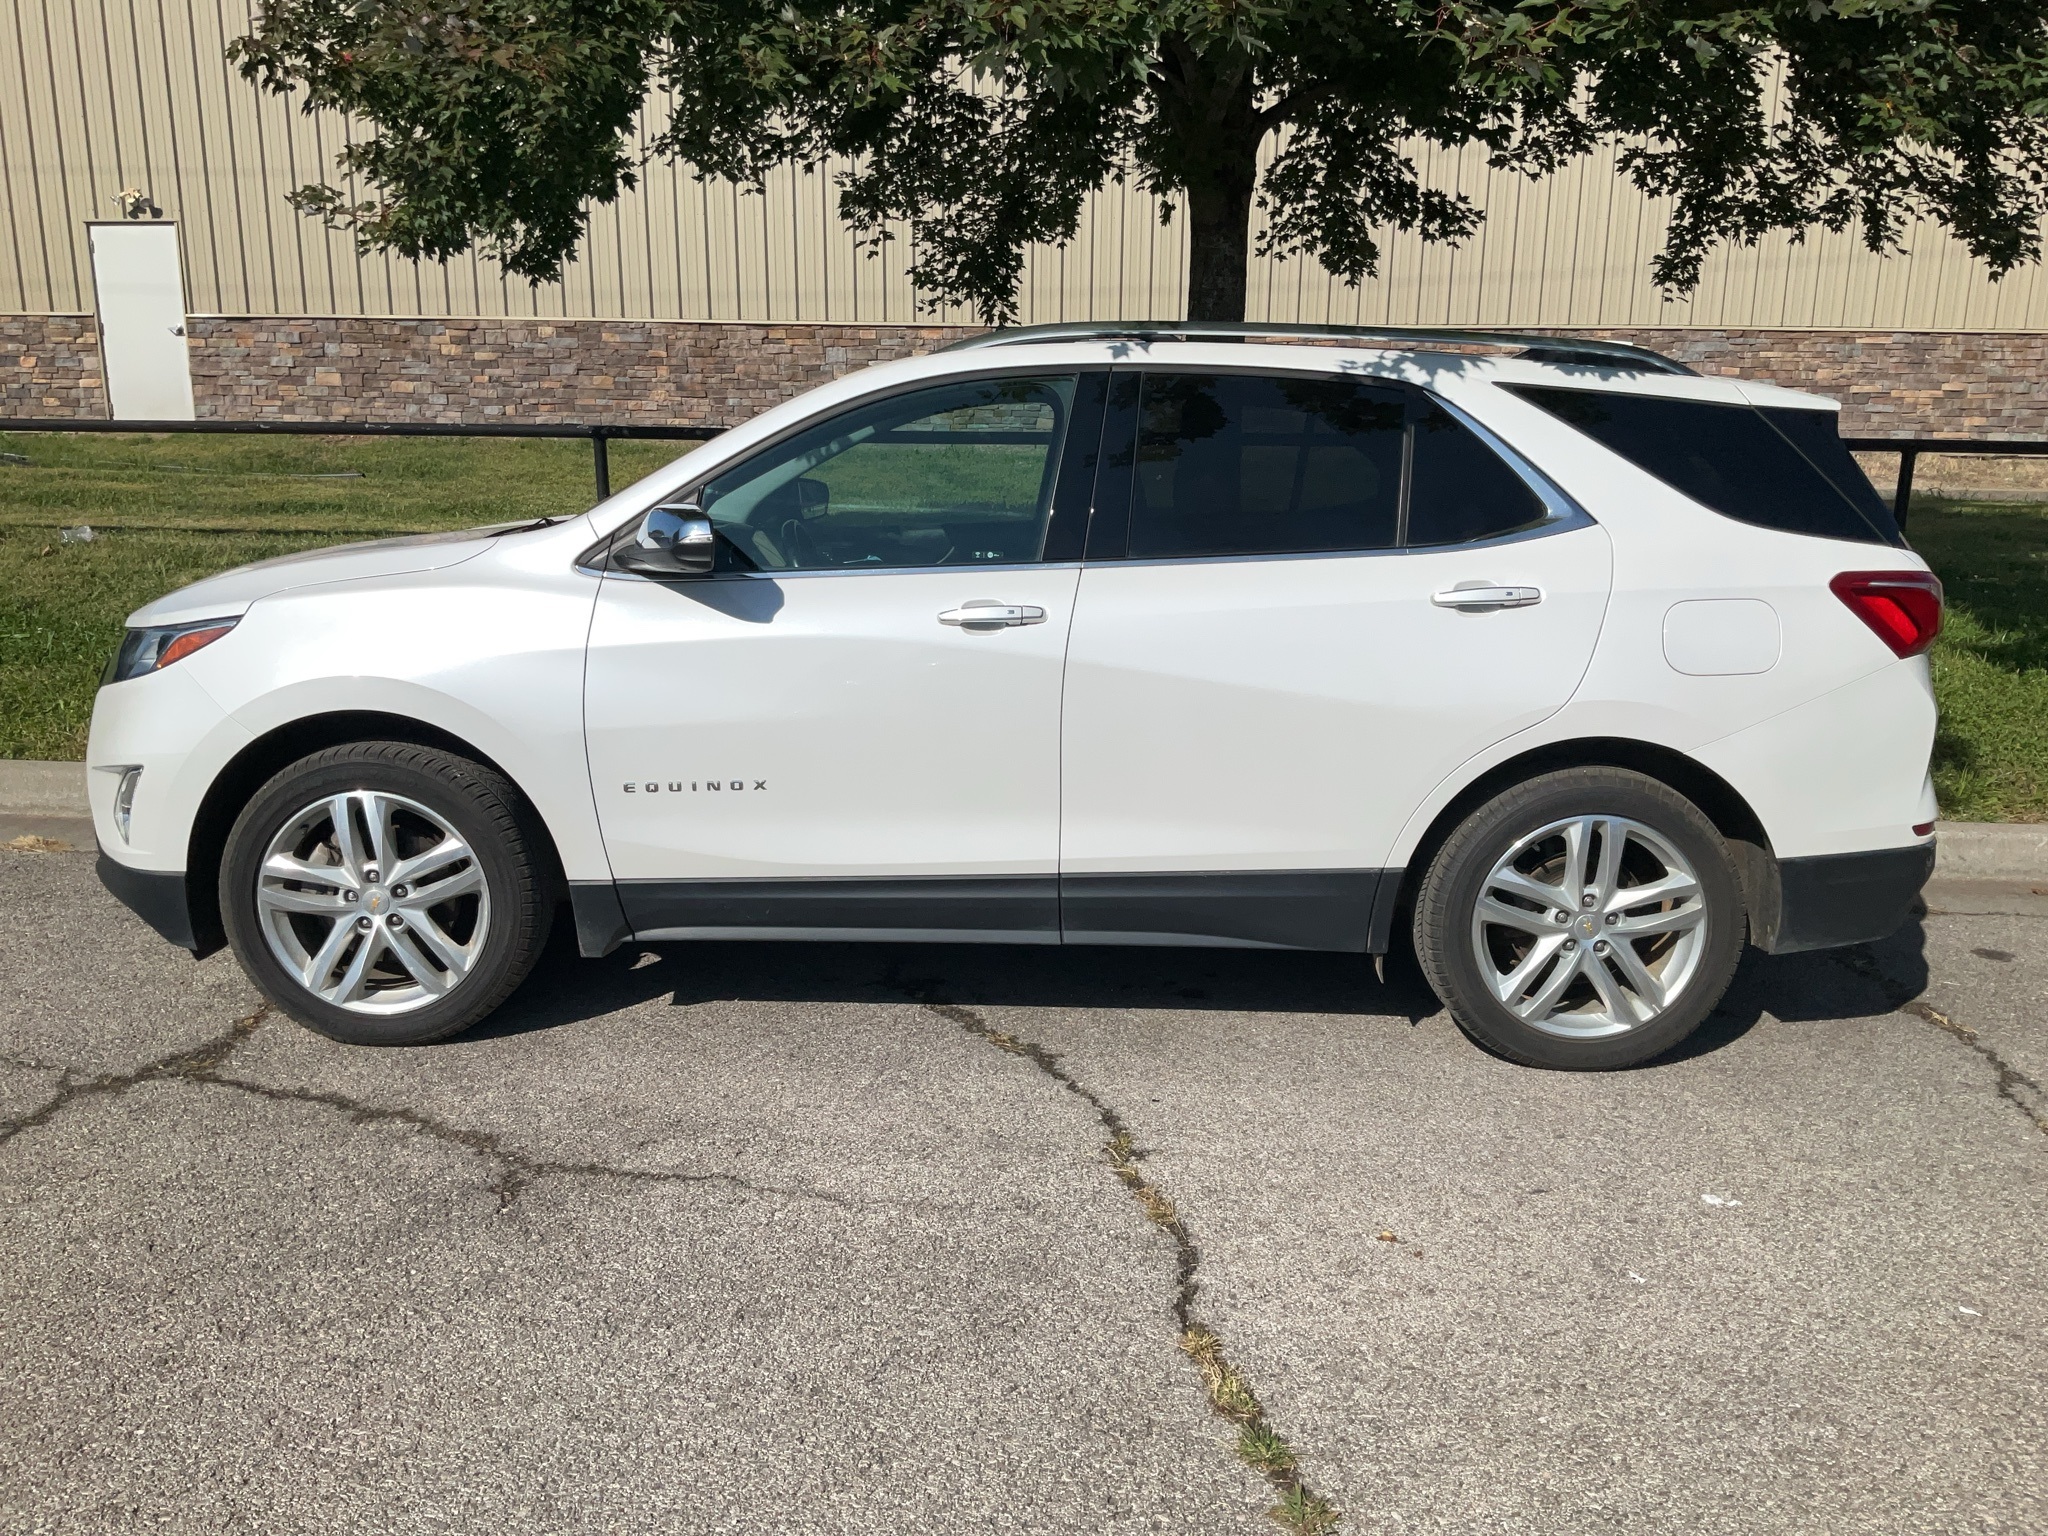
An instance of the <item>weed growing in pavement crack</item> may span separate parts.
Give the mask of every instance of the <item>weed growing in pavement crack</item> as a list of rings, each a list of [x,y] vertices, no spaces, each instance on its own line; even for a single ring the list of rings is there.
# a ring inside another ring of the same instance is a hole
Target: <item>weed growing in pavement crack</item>
[[[1912,993],[1888,975],[1863,948],[1833,951],[1833,960],[1856,976],[1873,981],[1892,1010],[1919,1018],[1961,1042],[1993,1068],[1997,1095],[2009,1102],[2039,1130],[2048,1134],[2048,1114],[2039,1106],[2048,1099],[2040,1083],[2008,1064],[1997,1051],[1982,1042],[1977,1031],[1956,1021]]]
[[[280,1103],[304,1104],[335,1110],[359,1124],[391,1124],[467,1150],[486,1160],[496,1171],[490,1185],[501,1213],[537,1179],[548,1176],[599,1178],[643,1184],[724,1185],[749,1193],[798,1197],[844,1207],[852,1203],[841,1197],[809,1189],[759,1184],[728,1173],[692,1173],[622,1168],[594,1162],[570,1162],[530,1156],[489,1133],[449,1125],[417,1110],[369,1105],[338,1093],[268,1085],[222,1074],[230,1058],[272,1014],[271,1005],[266,1003],[221,1034],[191,1048],[162,1057],[129,1073],[82,1076],[60,1067],[60,1086],[51,1099],[30,1114],[0,1124],[0,1146],[25,1131],[47,1123],[72,1104],[93,1097],[116,1096],[147,1082],[181,1081],[225,1089]],[[19,1065],[48,1068],[44,1063],[17,1061]]]
[[[931,1013],[997,1049],[1022,1058],[1090,1108],[1108,1134],[1103,1150],[1112,1173],[1133,1196],[1150,1222],[1172,1240],[1175,1254],[1175,1291],[1171,1310],[1178,1332],[1178,1346],[1198,1371],[1213,1411],[1238,1427],[1237,1455],[1270,1485],[1279,1500],[1269,1513],[1277,1523],[1301,1536],[1325,1536],[1339,1526],[1340,1510],[1302,1480],[1294,1453],[1270,1420],[1251,1385],[1226,1356],[1220,1336],[1197,1318],[1200,1253],[1171,1198],[1141,1167],[1144,1156],[1119,1112],[1065,1069],[1059,1056],[1041,1045],[993,1027],[974,1010],[935,996],[929,985],[906,981],[892,973],[893,984]]]

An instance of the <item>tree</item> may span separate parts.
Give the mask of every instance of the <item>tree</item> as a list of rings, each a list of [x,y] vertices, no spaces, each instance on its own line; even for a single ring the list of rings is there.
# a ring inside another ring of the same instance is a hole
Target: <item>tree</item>
[[[967,302],[992,321],[1013,317],[1025,247],[1071,237],[1089,191],[1124,177],[1168,198],[1189,220],[1189,319],[1242,318],[1252,208],[1265,212],[1260,250],[1315,258],[1350,284],[1374,274],[1385,229],[1457,242],[1482,218],[1467,199],[1424,183],[1403,141],[1483,145],[1495,165],[1537,176],[1611,141],[1627,178],[1676,210],[1651,275],[1670,291],[1690,290],[1717,242],[1856,225],[1872,250],[1894,250],[1909,220],[1932,217],[1999,275],[2039,257],[2048,143],[2048,11],[2036,0],[1360,0],[431,0],[265,0],[233,54],[247,78],[365,120],[374,132],[342,151],[336,168],[371,194],[353,201],[332,184],[301,188],[293,201],[372,248],[442,260],[475,246],[535,282],[556,278],[584,229],[588,209],[635,185],[632,128],[652,92],[667,92],[654,152],[750,184],[781,163],[848,158],[838,208],[872,247],[901,219],[915,234],[914,281],[934,301]],[[1783,84],[1774,113],[1766,87],[1777,69]]]

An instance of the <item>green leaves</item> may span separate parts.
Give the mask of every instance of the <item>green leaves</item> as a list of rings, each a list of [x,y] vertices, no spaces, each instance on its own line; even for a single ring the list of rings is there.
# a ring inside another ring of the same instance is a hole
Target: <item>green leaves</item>
[[[477,246],[535,282],[555,277],[582,235],[589,206],[634,185],[633,124],[652,91],[662,92],[652,152],[756,184],[778,163],[845,157],[839,212],[875,246],[902,220],[914,235],[913,277],[933,302],[968,302],[991,320],[1011,316],[1026,245],[1071,237],[1088,191],[1126,176],[1192,209],[1197,275],[1240,267],[1252,199],[1268,212],[1264,250],[1311,255],[1352,283],[1372,274],[1389,228],[1455,243],[1475,230],[1479,212],[1445,189],[1423,185],[1403,141],[1484,144],[1494,165],[1538,176],[1604,142],[1618,145],[1624,175],[1675,210],[1652,273],[1671,289],[1690,288],[1717,244],[1857,224],[1873,249],[1894,248],[1912,219],[1948,227],[1997,274],[2039,257],[2048,146],[2048,23],[2036,0],[1518,0],[680,0],[266,0],[233,54],[247,77],[370,125],[339,157],[333,182],[300,191],[297,206],[373,246],[437,260]],[[1196,302],[1231,307],[1231,283],[1203,280]],[[1274,132],[1278,150],[1260,181],[1255,156]]]

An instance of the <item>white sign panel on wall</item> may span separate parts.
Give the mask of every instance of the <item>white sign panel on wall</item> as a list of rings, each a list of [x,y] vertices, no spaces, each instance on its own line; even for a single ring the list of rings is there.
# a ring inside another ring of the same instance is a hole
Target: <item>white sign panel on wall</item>
[[[89,222],[87,226],[94,275],[102,357],[111,417],[118,420],[192,420],[195,414],[186,336],[185,295],[177,224],[166,222]]]

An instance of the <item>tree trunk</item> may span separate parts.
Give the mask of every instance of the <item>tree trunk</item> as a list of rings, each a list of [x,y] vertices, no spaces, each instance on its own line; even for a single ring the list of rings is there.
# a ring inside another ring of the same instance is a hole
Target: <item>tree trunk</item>
[[[1250,214],[1256,178],[1256,147],[1242,165],[1242,175],[1223,174],[1205,184],[1190,186],[1188,206],[1190,228],[1187,315],[1188,320],[1242,321],[1245,316],[1248,276]]]
[[[1176,34],[1164,39],[1152,82],[1162,127],[1158,167],[1166,184],[1186,191],[1189,226],[1187,320],[1242,321],[1246,307],[1250,212],[1257,181],[1257,153],[1267,126],[1257,110],[1253,59],[1226,46],[1206,53]]]

